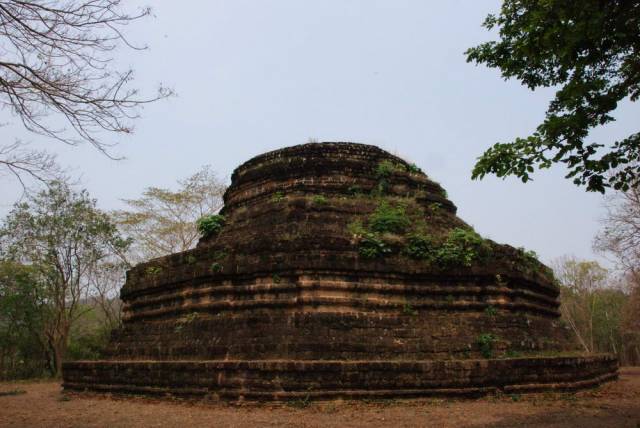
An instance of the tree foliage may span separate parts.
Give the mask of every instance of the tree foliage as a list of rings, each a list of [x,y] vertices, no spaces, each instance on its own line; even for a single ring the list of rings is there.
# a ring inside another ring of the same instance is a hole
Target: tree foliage
[[[587,0],[577,1],[555,0],[504,0],[500,14],[488,16],[483,25],[490,30],[496,28],[499,32],[499,40],[484,43],[467,51],[467,60],[500,69],[505,79],[516,78],[532,90],[542,87],[558,87],[555,97],[550,103],[544,120],[532,135],[506,143],[497,143],[486,151],[479,159],[473,171],[473,178],[481,178],[487,174],[495,174],[500,177],[515,175],[526,183],[536,168],[548,168],[557,163],[563,163],[569,171],[567,175],[576,185],[586,185],[587,190],[604,192],[607,187],[625,190],[638,185],[640,178],[640,133],[635,133],[619,141],[607,142],[588,142],[589,130],[614,121],[613,112],[622,100],[636,101],[640,95],[640,2],[636,0]]]
[[[179,188],[174,191],[166,188],[150,187],[145,190],[140,198],[124,200],[129,209],[114,212],[115,219],[124,234],[132,239],[133,243],[130,255],[134,261],[142,261],[193,248],[201,235],[196,222],[206,216],[217,213],[223,205],[222,199],[226,186],[209,166],[204,166],[201,170],[186,179],[178,181]]]
[[[105,263],[112,264],[122,260],[129,242],[121,237],[110,217],[96,207],[96,201],[90,198],[86,191],[74,192],[66,183],[54,182],[45,190],[29,197],[27,201],[15,205],[0,229],[0,247],[4,261],[29,267],[34,273],[32,290],[41,320],[42,334],[46,352],[51,355],[54,374],[59,374],[69,344],[70,330],[87,309],[87,303],[93,292],[92,285],[95,281],[97,273],[101,272]]]
[[[40,376],[52,368],[47,365],[52,360],[48,354],[49,349],[46,345],[46,339],[43,334],[43,319],[44,291],[40,285],[39,271],[34,267],[4,260],[0,264],[0,379],[5,379]]]

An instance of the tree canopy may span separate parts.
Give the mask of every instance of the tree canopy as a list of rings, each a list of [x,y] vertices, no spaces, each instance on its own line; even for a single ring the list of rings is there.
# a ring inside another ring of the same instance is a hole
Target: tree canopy
[[[122,259],[129,245],[129,241],[122,238],[108,215],[97,208],[95,200],[91,199],[86,191],[74,191],[66,183],[54,182],[38,194],[29,196],[27,201],[15,205],[0,228],[0,261],[6,269],[11,268],[13,273],[5,277],[18,277],[17,273],[22,273],[23,281],[0,281],[0,308],[15,296],[32,298],[32,306],[38,308],[41,325],[40,333],[46,353],[51,356],[53,373],[60,373],[62,361],[66,353],[71,329],[86,309],[85,304],[94,292],[93,287],[105,264],[110,266]]]
[[[197,243],[201,235],[196,221],[206,215],[217,213],[223,206],[223,196],[226,186],[209,166],[205,166],[197,172],[184,180],[178,180],[179,189],[175,190],[153,187],[146,188],[140,198],[124,200],[128,208],[113,213],[119,228],[133,242],[129,254],[132,261],[138,262],[193,248]]]
[[[542,87],[558,87],[555,97],[550,103],[544,120],[532,135],[505,143],[497,143],[484,152],[475,165],[472,176],[475,180],[491,173],[501,177],[513,175],[527,183],[535,169],[548,168],[557,163],[563,163],[569,171],[566,177],[578,185],[585,185],[588,191],[604,192],[607,187],[624,190],[638,185],[640,178],[640,133],[636,132],[621,140],[604,142],[590,141],[589,130],[614,121],[613,112],[624,99],[636,101],[640,95],[640,1],[636,0],[505,0],[498,15],[490,14],[482,25],[488,29],[498,29],[500,40],[487,42],[466,51],[467,60],[500,69],[504,79],[515,78],[532,90]]]

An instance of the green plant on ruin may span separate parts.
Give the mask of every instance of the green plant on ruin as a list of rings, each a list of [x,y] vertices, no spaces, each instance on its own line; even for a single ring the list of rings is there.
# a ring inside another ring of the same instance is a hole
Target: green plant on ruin
[[[282,281],[281,277],[277,274],[273,274],[272,276],[272,280],[274,284],[278,284]]]
[[[385,178],[380,178],[377,183],[375,187],[371,190],[371,196],[374,197],[379,197],[383,196],[388,193],[389,187],[389,183],[387,179]]]
[[[207,237],[212,236],[218,234],[223,227],[225,223],[225,216],[218,214],[213,214],[204,216],[197,220],[197,228],[200,233],[203,237]]]
[[[364,193],[361,187],[357,185],[353,185],[348,187],[347,192],[349,194],[352,196],[358,196],[363,194]]]
[[[178,322],[184,324],[188,324],[194,322],[201,315],[197,312],[191,312],[189,313],[184,315],[178,319]]]
[[[356,238],[361,238],[367,231],[364,226],[361,220],[357,219],[347,225],[347,228],[348,232]]]
[[[312,197],[312,202],[316,205],[322,206],[327,204],[328,202],[327,198],[323,195],[316,195]]]
[[[174,327],[174,331],[175,333],[179,333],[183,330],[184,326],[193,322],[200,316],[198,312],[190,312],[177,319],[176,324]]]
[[[494,346],[497,339],[494,335],[488,333],[484,333],[477,336],[476,342],[479,347],[481,355],[485,358],[493,358]]]
[[[497,314],[497,310],[495,306],[491,305],[490,305],[486,307],[484,311],[485,315],[492,318],[496,316]]]
[[[280,191],[275,191],[271,197],[271,201],[275,203],[277,203],[282,202],[285,198],[284,194]]]
[[[522,355],[521,351],[510,349],[505,352],[505,358],[520,358]]]
[[[428,209],[429,207],[429,210],[435,213],[439,213],[442,208],[442,204],[438,202],[434,202],[434,203],[429,204]]]
[[[414,163],[410,163],[406,168],[407,172],[414,174],[421,174],[424,172]]]
[[[540,264],[537,253],[532,250],[527,250],[523,247],[517,248],[519,257],[523,266],[528,270],[532,270],[539,266]]]
[[[475,231],[461,228],[456,228],[450,231],[446,239],[439,247],[436,254],[436,261],[443,266],[471,266],[473,262],[482,257],[488,255],[490,249],[481,237]]]
[[[440,234],[430,235],[427,223],[435,224],[435,231],[441,230],[443,222],[445,229],[449,224],[446,218],[433,218],[433,215],[442,216],[446,214],[441,209],[441,205],[437,203],[429,205],[429,215],[425,216],[425,208],[410,198],[404,198],[385,196],[376,197],[378,203],[373,212],[365,218],[356,219],[346,227],[358,243],[360,256],[371,259],[380,257],[397,251],[415,260],[420,260],[439,268],[448,268],[458,266],[471,267],[473,263],[491,255],[491,245],[468,227],[459,227],[452,229],[445,235]],[[391,168],[387,165],[382,170],[387,171]]]
[[[214,273],[219,273],[223,271],[223,265],[218,262],[215,262],[210,265],[210,271]]]
[[[403,314],[406,315],[412,316],[416,316],[418,315],[418,311],[413,308],[411,304],[407,302],[407,303],[404,304],[403,309]]]
[[[145,271],[148,275],[155,276],[161,274],[163,270],[162,267],[158,266],[148,266]]]
[[[218,261],[223,259],[227,257],[227,252],[223,250],[218,250],[214,252],[212,256],[212,259]]]
[[[392,233],[401,234],[406,231],[410,224],[410,221],[403,206],[397,204],[393,205],[387,201],[383,200],[369,217],[368,221],[369,227],[373,232],[384,233]]]
[[[392,253],[392,248],[386,243],[382,239],[378,234],[367,232],[361,237],[359,245],[359,254],[365,258],[370,259],[378,258],[388,254]]]
[[[432,261],[436,253],[436,246],[432,237],[422,234],[413,234],[408,237],[406,247],[404,251],[408,256],[414,259]]]
[[[190,264],[194,264],[197,262],[197,258],[194,255],[190,254],[188,255],[187,255],[185,259],[186,263],[192,265]]]
[[[375,175],[378,181],[377,185],[372,191],[373,195],[381,196],[387,193],[389,185],[389,178],[397,172],[406,170],[405,169],[404,165],[396,163],[390,160],[382,160],[377,166],[375,171]]]
[[[392,175],[398,171],[403,170],[399,165],[395,163],[390,160],[383,160],[376,166],[375,174],[378,179],[384,179],[388,178]]]
[[[536,252],[531,250],[527,250],[522,247],[517,248],[518,262],[521,268],[526,272],[530,274],[538,272],[544,276],[550,281],[555,283],[555,277],[553,271],[549,268],[540,262],[538,256]]]

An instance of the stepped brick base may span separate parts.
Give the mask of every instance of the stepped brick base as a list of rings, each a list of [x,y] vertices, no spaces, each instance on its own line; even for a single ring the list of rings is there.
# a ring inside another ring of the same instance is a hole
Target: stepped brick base
[[[593,386],[617,376],[617,360],[607,355],[580,357],[578,344],[570,329],[560,319],[559,288],[551,271],[528,252],[482,238],[458,216],[444,189],[415,166],[374,146],[348,143],[326,143],[295,146],[259,155],[236,168],[224,197],[220,230],[205,234],[193,249],[147,261],[130,269],[120,295],[123,302],[123,325],[114,331],[101,361],[68,362],[64,367],[64,387],[69,390],[88,390],[121,393],[170,395],[233,400],[278,400],[445,395],[479,395],[501,391],[511,393],[552,390],[571,390]],[[511,355],[551,355],[556,357],[502,358]],[[495,359],[480,359],[490,349]]]
[[[516,393],[575,390],[596,386],[603,382],[617,378],[617,360],[607,354],[587,357],[547,357],[475,360],[421,361],[276,361],[272,360],[252,361],[80,361],[65,363],[64,390],[153,395],[170,395],[184,397],[229,400],[283,401],[301,399],[366,398],[403,398],[426,396],[477,396],[499,392]]]

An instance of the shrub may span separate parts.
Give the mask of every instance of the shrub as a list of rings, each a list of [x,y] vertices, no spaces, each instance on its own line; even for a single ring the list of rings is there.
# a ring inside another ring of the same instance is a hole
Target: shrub
[[[399,169],[397,165],[393,162],[389,160],[383,160],[377,165],[376,172],[376,177],[379,179],[385,179],[389,177]]]
[[[150,266],[146,268],[146,273],[153,276],[158,275],[161,273],[162,273],[162,268],[158,266]]]
[[[351,185],[347,190],[348,193],[353,196],[361,195],[363,192],[363,191],[361,187],[357,185]]]
[[[405,251],[407,255],[414,259],[421,260],[429,260],[433,258],[435,254],[435,248],[433,240],[430,237],[422,235],[417,234],[409,236],[407,241],[407,245]]]
[[[437,251],[436,258],[439,263],[445,266],[452,266],[459,265],[470,267],[474,261],[487,253],[488,249],[482,238],[474,231],[461,228],[455,228],[449,234],[446,240]]]
[[[496,337],[488,333],[483,334],[479,335],[476,341],[480,349],[480,352],[484,358],[492,358],[493,354],[494,344],[496,340]]]
[[[421,174],[424,172],[414,163],[410,163],[406,168],[409,173],[416,174]]]
[[[326,205],[327,203],[327,199],[325,196],[321,195],[316,195],[312,198],[312,202],[317,205]]]
[[[217,262],[215,262],[211,264],[210,269],[213,273],[218,273],[222,272],[223,268],[223,265]]]
[[[416,316],[418,315],[418,311],[413,308],[411,304],[407,303],[405,303],[403,307],[403,314],[412,316]]]
[[[497,309],[492,305],[490,305],[486,307],[484,311],[487,316],[491,317],[495,317],[497,314]]]
[[[283,201],[285,198],[284,194],[280,191],[278,191],[274,193],[271,198],[271,201],[277,203]]]
[[[377,235],[373,233],[365,232],[360,242],[359,251],[360,255],[364,257],[370,259],[377,258],[383,256],[392,252],[391,248]]]
[[[222,250],[218,250],[214,252],[212,256],[213,260],[221,260],[227,257],[227,255],[226,251]]]
[[[204,216],[197,220],[197,226],[198,230],[203,237],[206,237],[214,235],[220,232],[225,222],[225,217],[219,214],[210,215]]]
[[[383,200],[369,218],[369,226],[372,231],[382,233],[388,232],[401,234],[409,227],[410,223],[403,207],[398,206],[394,206]]]
[[[347,229],[354,237],[358,238],[363,236],[367,232],[362,223],[362,221],[358,220],[354,220],[354,221],[350,223],[347,225]]]

